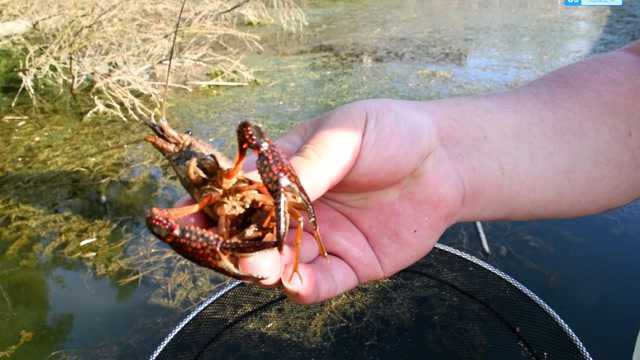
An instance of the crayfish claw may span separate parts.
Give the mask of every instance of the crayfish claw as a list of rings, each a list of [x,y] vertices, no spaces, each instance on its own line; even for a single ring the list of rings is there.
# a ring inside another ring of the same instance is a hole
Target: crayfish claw
[[[287,198],[283,191],[277,191],[274,197],[275,202],[276,222],[276,242],[278,249],[282,249],[283,244],[286,237],[287,232],[289,228],[289,222],[290,222],[287,210],[288,202]]]

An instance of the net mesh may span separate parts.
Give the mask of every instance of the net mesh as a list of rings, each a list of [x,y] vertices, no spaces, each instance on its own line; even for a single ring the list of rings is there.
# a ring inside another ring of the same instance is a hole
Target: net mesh
[[[279,291],[233,283],[215,295],[194,312],[168,336],[152,357],[159,359],[252,359],[257,357],[279,359],[333,359],[337,358],[366,359],[393,358],[414,359],[591,359],[587,351],[575,335],[551,309],[527,289],[506,275],[475,258],[443,245],[438,245],[426,258],[390,279],[365,285],[335,299],[313,306],[298,305],[291,302]]]

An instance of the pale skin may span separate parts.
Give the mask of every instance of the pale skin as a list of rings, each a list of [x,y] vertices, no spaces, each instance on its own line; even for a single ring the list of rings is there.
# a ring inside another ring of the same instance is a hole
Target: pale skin
[[[428,253],[445,230],[456,222],[474,220],[564,218],[592,214],[623,205],[640,197],[640,41],[623,49],[594,57],[555,71],[523,87],[497,94],[420,102],[389,100],[367,100],[346,105],[300,125],[277,142],[291,157],[291,161],[314,204],[329,258],[320,257],[312,235],[305,233],[299,275],[291,277],[292,249],[286,245],[283,252],[264,251],[241,262],[242,270],[267,276],[264,286],[281,285],[290,298],[299,303],[316,303],[333,297],[366,282],[388,277],[410,265]]]

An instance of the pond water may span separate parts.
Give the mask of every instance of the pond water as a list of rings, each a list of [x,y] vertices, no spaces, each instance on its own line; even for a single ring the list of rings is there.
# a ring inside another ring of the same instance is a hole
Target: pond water
[[[132,142],[146,134],[142,126],[103,120],[80,121],[54,111],[45,119],[9,119],[0,123],[0,140],[8,146],[0,149],[4,164],[0,165],[0,321],[5,325],[0,332],[0,352],[19,342],[21,330],[33,335],[15,351],[14,359],[60,358],[145,358],[189,307],[224,279],[181,263],[168,263],[152,256],[163,246],[151,240],[142,223],[144,209],[154,205],[168,206],[183,194],[159,157],[146,145],[137,143],[119,149],[116,145]],[[272,135],[281,134],[295,123],[354,100],[376,97],[430,99],[497,91],[517,86],[593,53],[615,48],[640,36],[636,22],[640,6],[626,3],[623,7],[566,8],[553,1],[431,1],[411,0],[331,1],[312,1],[306,10],[310,24],[302,34],[288,34],[261,29],[266,51],[248,55],[247,62],[255,68],[260,84],[187,96],[174,94],[170,104],[175,127],[188,129],[232,155],[235,124],[248,117],[264,123]],[[576,332],[595,358],[630,359],[640,322],[639,262],[640,204],[634,203],[616,211],[580,219],[527,222],[493,222],[485,224],[493,254],[483,255],[472,224],[458,224],[445,233],[442,241],[476,255],[518,279],[545,300]],[[148,271],[156,275],[159,267],[177,266],[186,272],[166,274],[174,281],[161,281],[154,275],[121,286],[132,266],[126,256],[147,251]],[[182,294],[179,285],[191,282],[190,295]],[[84,239],[89,245],[77,245]]]

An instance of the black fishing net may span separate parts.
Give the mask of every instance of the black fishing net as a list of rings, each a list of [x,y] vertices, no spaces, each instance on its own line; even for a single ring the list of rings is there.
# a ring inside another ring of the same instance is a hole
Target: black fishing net
[[[527,289],[503,273],[475,258],[443,245],[438,246],[421,261],[390,279],[369,284],[320,305],[306,306],[291,303],[279,290],[269,290],[232,282],[202,304],[169,335],[153,354],[152,359],[376,359],[591,359],[586,349],[563,321],[543,302]]]

